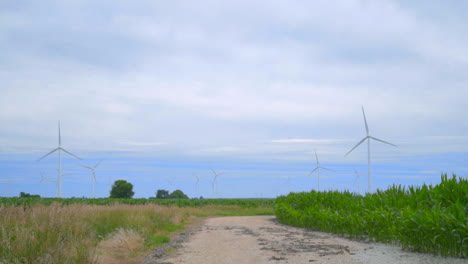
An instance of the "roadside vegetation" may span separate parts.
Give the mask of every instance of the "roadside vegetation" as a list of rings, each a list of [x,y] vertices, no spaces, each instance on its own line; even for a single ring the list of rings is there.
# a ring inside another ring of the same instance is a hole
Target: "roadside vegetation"
[[[178,199],[82,199],[74,198],[66,199],[44,198],[0,198],[0,263],[20,263],[24,264],[35,263],[61,264],[70,263],[138,263],[156,247],[170,241],[170,237],[177,231],[194,222],[200,217],[213,216],[242,215],[273,214],[273,199]]]
[[[280,222],[290,225],[309,228],[322,231],[336,233],[355,238],[364,238],[378,241],[398,244],[409,250],[447,256],[468,258],[468,180],[454,175],[450,179],[446,174],[441,176],[441,183],[435,186],[405,187],[395,185],[386,190],[362,196],[347,192],[330,191],[326,192],[292,193],[286,196],[277,197],[275,204],[275,214]]]

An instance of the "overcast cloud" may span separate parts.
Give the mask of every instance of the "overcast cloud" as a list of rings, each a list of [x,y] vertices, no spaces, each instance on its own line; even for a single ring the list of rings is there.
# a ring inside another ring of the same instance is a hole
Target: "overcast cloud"
[[[398,145],[396,149],[375,144],[375,156],[394,163],[424,155],[459,155],[467,161],[468,137],[468,26],[466,19],[468,4],[464,1],[376,1],[354,0],[315,1],[59,1],[2,1],[0,6],[0,153],[7,164],[14,152],[36,157],[54,147],[57,141],[57,120],[61,120],[63,144],[92,159],[103,153],[130,153],[143,157],[186,157],[208,161],[223,157],[231,162],[314,162],[314,149],[318,149],[325,159],[335,164],[365,163],[365,148],[357,149],[360,154],[343,157],[365,134],[361,105],[365,108],[371,134]],[[445,166],[448,172],[468,173],[466,166],[451,162],[447,156]]]

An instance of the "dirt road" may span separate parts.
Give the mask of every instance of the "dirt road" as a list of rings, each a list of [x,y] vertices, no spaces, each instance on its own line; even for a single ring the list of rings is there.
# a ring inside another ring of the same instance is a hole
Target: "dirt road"
[[[344,263],[349,264],[365,263],[370,264],[376,263],[444,264],[468,264],[468,259],[458,259],[435,257],[431,255],[415,253],[403,251],[396,246],[373,243],[357,242],[326,233],[312,231],[300,228],[290,227],[277,223],[274,216],[248,216],[244,217],[222,217],[206,219],[202,225],[192,230],[192,234],[175,246],[175,251],[170,253],[163,253],[156,251],[142,263],[147,264],[245,264],[253,263],[258,264],[289,264],[310,263],[319,264],[323,263],[332,264]]]

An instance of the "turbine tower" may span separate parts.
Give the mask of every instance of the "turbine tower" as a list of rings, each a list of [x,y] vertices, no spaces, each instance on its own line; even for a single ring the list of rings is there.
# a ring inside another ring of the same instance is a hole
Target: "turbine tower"
[[[365,137],[354,146],[345,156],[345,157],[349,154],[361,144],[365,141],[367,140],[368,146],[368,193],[371,193],[372,189],[372,185],[371,166],[371,160],[370,143],[371,139],[374,140],[393,146],[397,147],[397,145],[396,145],[374,137],[370,135],[368,126],[364,110],[362,106],[362,111],[365,124],[366,132],[366,137]]]
[[[54,149],[37,160],[38,161],[42,160],[43,159],[56,151],[58,151],[58,166],[57,187],[57,194],[59,198],[62,198],[62,174],[61,153],[62,151],[70,155],[71,156],[81,160],[82,159],[61,147],[61,142],[60,121],[58,121],[58,143],[59,143],[58,147]]]
[[[217,181],[218,177],[224,173],[218,173],[214,170],[212,168],[211,172],[212,171],[214,175],[214,179],[212,184],[213,192],[214,197],[217,193],[218,186]]]
[[[313,172],[317,171],[317,187],[319,192],[320,190],[320,172],[319,174],[320,169],[323,169],[331,171],[335,171],[328,168],[321,166],[319,162],[316,150],[314,149],[315,154],[316,158],[316,167],[310,172],[308,176],[310,176]]]
[[[92,198],[95,198],[94,194],[96,178],[95,174],[95,170],[102,161],[101,159],[97,164],[93,167],[83,165],[79,165],[85,168],[90,169],[92,172],[92,179],[91,177],[92,185]]]

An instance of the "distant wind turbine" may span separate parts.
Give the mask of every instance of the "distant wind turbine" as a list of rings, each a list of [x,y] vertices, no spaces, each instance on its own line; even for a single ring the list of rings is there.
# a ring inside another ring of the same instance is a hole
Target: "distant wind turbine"
[[[334,170],[324,167],[320,165],[316,150],[314,149],[315,154],[316,158],[316,167],[310,172],[308,176],[310,176],[313,172],[317,171],[317,186],[319,192],[320,190],[320,169],[323,169],[331,171],[335,172],[334,171]]]
[[[42,184],[45,182],[55,182],[54,180],[50,179],[49,179],[45,177],[43,172],[41,172],[41,180],[39,181],[41,192],[42,197],[44,193],[43,190]]]
[[[167,181],[169,185],[169,189],[172,189],[172,183],[173,183],[172,179],[168,178],[166,178],[166,182]]]
[[[211,172],[212,171],[214,175],[214,179],[212,183],[213,193],[214,196],[217,195],[218,188],[218,184],[217,180],[219,176],[223,174],[224,173],[218,173],[214,170],[212,168]]]
[[[46,181],[49,182],[55,182],[54,180],[50,179],[49,179],[45,177],[43,172],[41,172],[41,179],[39,183],[42,183]]]
[[[397,147],[397,145],[396,145],[374,137],[370,135],[368,126],[364,110],[362,106],[362,111],[365,124],[366,132],[366,137],[365,137],[354,146],[345,156],[345,157],[349,154],[361,144],[366,140],[367,140],[368,146],[368,191],[370,194],[372,190],[372,186],[371,165],[371,160],[370,143],[370,139],[374,140],[393,146]]]
[[[360,184],[359,177],[361,176],[365,176],[363,175],[358,173],[356,169],[354,167],[353,169],[356,175],[356,177],[355,184],[357,181],[357,194],[360,194]]]
[[[102,161],[101,159],[97,164],[93,167],[83,165],[79,165],[85,168],[90,169],[92,172],[92,179],[91,177],[92,185],[92,198],[95,198],[95,183],[96,181],[95,170]]]
[[[13,183],[9,181],[15,181],[20,179],[16,178],[9,178],[7,179],[0,179],[0,184],[8,185],[7,186],[7,192],[11,194],[11,184]]]
[[[82,159],[75,155],[61,147],[61,139],[60,124],[60,120],[58,123],[58,143],[59,143],[58,147],[46,154],[36,161],[39,161],[43,159],[56,151],[58,151],[58,158],[59,156],[58,163],[58,167],[57,186],[57,194],[59,198],[62,198],[62,174],[61,153],[62,151],[76,158],[81,160]]]
[[[200,182],[199,176],[195,176],[196,180],[196,187],[197,197],[199,197],[200,196],[199,191],[199,180]]]

